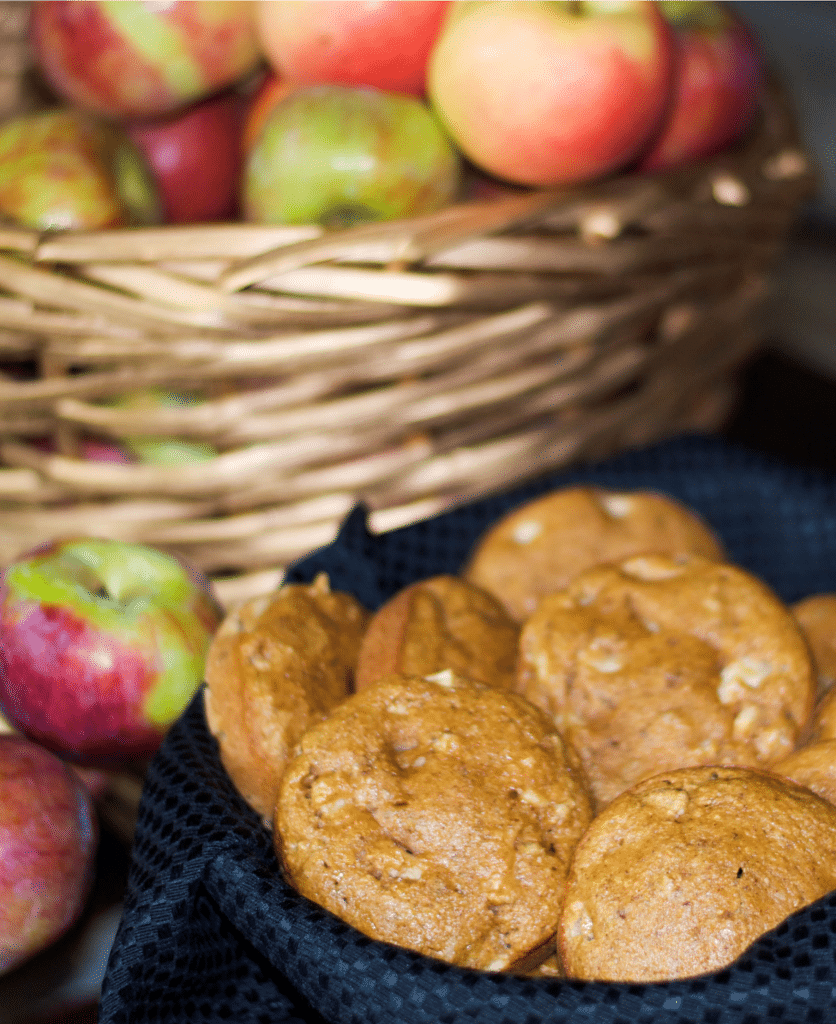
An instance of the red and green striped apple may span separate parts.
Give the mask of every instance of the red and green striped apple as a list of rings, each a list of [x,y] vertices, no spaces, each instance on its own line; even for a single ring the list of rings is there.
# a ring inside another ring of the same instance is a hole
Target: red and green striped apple
[[[36,62],[47,82],[61,98],[84,109],[115,118],[152,117],[166,115],[206,97],[247,76],[261,63],[251,3],[228,0],[175,0],[165,3],[112,0],[41,0],[31,6],[30,35]]]
[[[59,754],[84,765],[111,766],[153,754],[173,721],[183,710],[202,681],[206,652],[222,613],[201,576],[172,555],[150,547],[113,540],[77,538],[52,542],[10,563],[0,578],[0,709],[14,728]]]

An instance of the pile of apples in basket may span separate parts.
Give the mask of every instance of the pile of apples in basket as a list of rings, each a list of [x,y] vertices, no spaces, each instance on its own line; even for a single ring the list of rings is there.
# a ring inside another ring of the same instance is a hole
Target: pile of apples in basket
[[[223,220],[339,226],[427,213],[459,200],[513,189],[577,184],[628,169],[649,174],[700,159],[734,143],[747,129],[757,108],[762,66],[754,39],[734,13],[715,2],[377,2],[231,2],[117,3],[34,0],[30,35],[35,63],[47,99],[42,109],[9,119],[0,129],[0,214],[36,229],[96,229],[123,224],[190,223]]]
[[[0,123],[0,214],[8,223],[42,231],[221,221],[341,226],[422,214],[455,202],[529,189],[577,184],[622,172],[653,174],[707,157],[741,139],[755,116],[762,84],[762,62],[752,35],[731,11],[715,2],[330,2],[326,0],[246,3],[205,0],[165,3],[36,0],[30,7],[30,39],[41,103]],[[11,970],[65,933],[79,918],[92,882],[99,825],[95,801],[109,772],[148,759],[201,683],[206,652],[222,614],[205,581],[171,555],[137,545],[74,538],[23,554],[0,575],[0,702],[7,734],[0,738],[0,974]],[[88,454],[88,458],[144,458],[143,452]]]

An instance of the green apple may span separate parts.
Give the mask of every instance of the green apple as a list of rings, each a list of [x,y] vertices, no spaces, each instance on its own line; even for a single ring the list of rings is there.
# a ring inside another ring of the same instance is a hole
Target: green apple
[[[116,226],[159,223],[162,218],[162,204],[150,168],[138,148],[120,128],[100,123],[68,108],[52,108],[14,116],[0,125],[0,213],[22,225],[39,230],[94,230]]]
[[[358,223],[395,219],[434,211],[450,203],[458,193],[461,174],[461,158],[428,106],[419,98],[367,88],[332,85],[320,85],[292,91],[273,107],[245,161],[242,203],[245,220],[260,223],[317,223],[330,227],[343,227]]]
[[[121,443],[128,452],[141,463],[162,466],[174,466],[204,462],[214,459],[218,453],[217,447],[209,443],[179,437],[146,435],[121,438]],[[202,400],[199,396],[186,392],[174,392],[160,388],[148,388],[126,393],[110,405],[116,408],[136,411],[194,406]]]

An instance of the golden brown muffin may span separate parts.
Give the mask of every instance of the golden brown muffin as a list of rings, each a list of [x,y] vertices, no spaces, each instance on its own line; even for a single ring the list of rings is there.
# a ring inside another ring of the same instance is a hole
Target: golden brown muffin
[[[678,560],[651,554],[582,572],[563,592],[545,597],[521,631],[517,690],[547,712],[579,755],[599,807],[642,778],[685,765],[723,763],[768,764],[790,753],[811,710],[814,685],[810,654],[790,611],[766,585],[739,567],[695,556]]]
[[[836,594],[816,594],[808,597],[790,606],[793,613],[811,649],[817,677],[818,694],[821,696],[833,687],[836,676]]]
[[[222,763],[242,796],[265,820],[271,823],[279,781],[290,752],[310,722],[320,719],[349,694],[358,648],[369,614],[352,595],[332,591],[324,573],[310,585],[288,584],[269,596],[252,599],[227,616],[216,633],[207,656],[204,698],[208,727],[218,741]]]
[[[797,783],[808,788],[830,802],[836,804],[836,739],[827,739],[802,746],[788,756],[773,765],[772,770],[791,779]]]
[[[727,967],[760,936],[797,911],[836,888],[836,807],[789,780],[769,772],[747,768],[708,766],[682,769],[646,780],[618,797],[593,822],[576,848],[569,876],[565,903],[558,930],[558,946],[569,977],[612,981],[653,982],[693,976]]]
[[[648,491],[623,492],[590,486],[576,486],[555,491],[513,510],[485,533],[476,546],[462,575],[499,598],[516,621],[522,621],[533,612],[541,597],[565,587],[572,578],[592,566],[651,551],[677,556],[690,553],[721,560],[724,556],[721,541],[698,515],[670,496]]]
[[[519,696],[444,671],[428,677],[387,676],[339,704],[327,720],[307,729],[281,783],[274,830],[277,853],[295,888],[367,935],[463,966],[502,971],[553,939],[572,849],[591,818],[589,799],[570,754],[543,714]]]
[[[387,602],[373,615],[361,644],[355,675],[355,686],[358,691],[382,676],[394,673],[423,676],[449,668],[457,674],[506,689],[513,686],[519,629],[498,600],[475,585],[451,575],[439,575],[406,587]]]

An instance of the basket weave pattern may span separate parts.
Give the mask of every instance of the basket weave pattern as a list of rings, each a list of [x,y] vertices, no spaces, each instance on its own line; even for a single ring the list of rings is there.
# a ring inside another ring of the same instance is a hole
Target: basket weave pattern
[[[572,190],[528,192],[462,204],[422,218],[328,232],[319,228],[230,224],[51,234],[0,226],[0,564],[48,537],[80,532],[139,541],[179,552],[214,577],[220,600],[229,603],[275,587],[286,563],[331,540],[350,507],[362,499],[371,510],[370,529],[384,532],[553,467],[599,457],[685,429],[715,427],[727,406],[733,372],[760,341],[770,272],[811,184],[809,167],[779,93],[772,90],[756,128],[742,146],[700,166],[656,176],[625,175]],[[210,461],[174,467],[89,462],[80,455],[83,438],[175,436],[212,443],[220,453]],[[197,404],[141,410],[113,406],[121,394],[150,386],[199,394]]]

